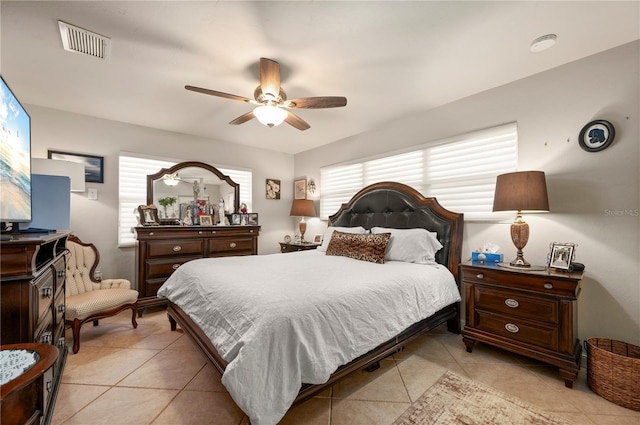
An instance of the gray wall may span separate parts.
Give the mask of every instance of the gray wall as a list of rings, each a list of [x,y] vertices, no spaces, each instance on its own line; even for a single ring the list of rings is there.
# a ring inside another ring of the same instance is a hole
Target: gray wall
[[[98,200],[87,200],[87,193],[71,193],[71,229],[84,241],[93,242],[101,252],[100,268],[105,278],[120,277],[135,281],[135,248],[118,248],[118,156],[120,151],[139,153],[181,160],[195,160],[222,166],[250,168],[253,173],[253,212],[259,212],[259,221],[262,228],[259,240],[259,250],[261,254],[279,252],[278,241],[282,240],[282,235],[292,232],[293,224],[289,216],[293,192],[293,155],[236,145],[112,121],[95,118],[32,105],[25,105],[32,119],[32,157],[46,158],[48,149],[58,150],[104,156],[104,184],[86,183],[87,188],[97,188]],[[265,178],[282,179],[281,200],[267,200],[265,196]]]
[[[319,169],[324,166],[405,148],[508,122],[517,121],[519,137],[519,170],[545,170],[550,200],[551,213],[524,216],[530,225],[531,237],[524,251],[526,259],[535,264],[545,264],[550,242],[577,242],[576,261],[586,263],[586,271],[578,304],[579,337],[603,336],[640,344],[640,230],[638,212],[640,207],[639,88],[640,42],[634,42],[552,70],[427,111],[418,112],[404,119],[391,122],[378,129],[296,155],[294,173],[319,179]],[[516,255],[509,236],[509,223],[467,223],[464,228],[463,258],[468,259],[472,251],[487,242],[497,243],[508,258]],[[613,145],[600,153],[587,153],[579,147],[577,139],[582,126],[594,119],[607,119],[615,125],[616,135]],[[326,223],[316,220],[309,224],[308,234],[321,233]]]

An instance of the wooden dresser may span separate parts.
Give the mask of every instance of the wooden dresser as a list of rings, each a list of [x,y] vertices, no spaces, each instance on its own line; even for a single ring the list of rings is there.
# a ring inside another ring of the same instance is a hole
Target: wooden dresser
[[[191,260],[201,258],[252,255],[256,255],[258,251],[258,239],[260,226],[152,226],[146,227],[138,226],[136,230],[138,243],[137,252],[137,280],[139,295],[138,303],[140,315],[145,307],[162,306],[167,302],[163,299],[156,297],[157,291],[167,278],[181,265]]]
[[[466,323],[462,333],[464,342],[468,352],[472,352],[475,342],[479,341],[545,362],[558,367],[567,387],[572,388],[580,367],[580,357],[582,348],[577,337],[577,299],[580,292],[580,283],[582,272],[567,273],[557,272],[516,270],[509,268],[503,268],[495,264],[478,264],[474,262],[460,265],[465,302]]]
[[[42,420],[35,423],[49,424],[67,355],[67,347],[65,341],[65,298],[66,242],[70,232],[58,232],[53,234],[31,234],[15,235],[11,241],[1,241],[0,272],[0,305],[1,325],[0,344],[5,345],[27,343],[42,343],[54,345],[59,349],[59,355],[49,373],[45,374]]]

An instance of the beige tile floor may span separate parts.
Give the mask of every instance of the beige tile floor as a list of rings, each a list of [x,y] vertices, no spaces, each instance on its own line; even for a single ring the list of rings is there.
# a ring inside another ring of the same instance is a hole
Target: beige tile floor
[[[171,332],[164,311],[149,311],[138,319],[139,327],[133,330],[127,312],[101,321],[98,327],[87,325],[82,329],[81,348],[78,354],[69,353],[52,421],[54,425],[140,424],[167,425],[244,425],[246,419],[220,383],[220,379],[189,339],[182,331]],[[472,354],[466,352],[460,336],[439,328],[409,345],[404,351],[381,362],[381,368],[373,373],[357,372],[316,397],[292,409],[280,423],[284,425],[389,425],[448,369],[518,397],[533,405],[578,424],[623,425],[640,424],[640,413],[613,404],[592,393],[586,385],[586,372],[583,367],[573,390],[566,389],[555,368],[478,343]]]

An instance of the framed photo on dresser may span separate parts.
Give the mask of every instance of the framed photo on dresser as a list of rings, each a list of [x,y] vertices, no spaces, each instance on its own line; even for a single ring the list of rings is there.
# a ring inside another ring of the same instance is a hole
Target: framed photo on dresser
[[[157,209],[154,205],[139,205],[138,208],[140,225],[145,226],[159,226],[159,221]]]
[[[211,226],[213,225],[212,216],[210,215],[200,215],[199,217],[199,221],[201,226]]]
[[[550,244],[550,249],[548,263],[548,267],[560,270],[570,270],[574,255],[576,245],[572,243],[560,243],[554,242]]]

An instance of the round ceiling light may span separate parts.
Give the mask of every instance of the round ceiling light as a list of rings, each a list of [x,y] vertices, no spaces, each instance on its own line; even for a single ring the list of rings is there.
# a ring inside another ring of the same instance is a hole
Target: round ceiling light
[[[285,110],[275,106],[271,105],[269,102],[268,104],[255,108],[253,112],[256,118],[263,124],[269,127],[273,127],[279,125],[284,121],[288,114]]]
[[[549,48],[553,46],[557,39],[557,34],[548,34],[539,37],[534,40],[533,41],[530,46],[530,51],[535,53],[540,52]]]

